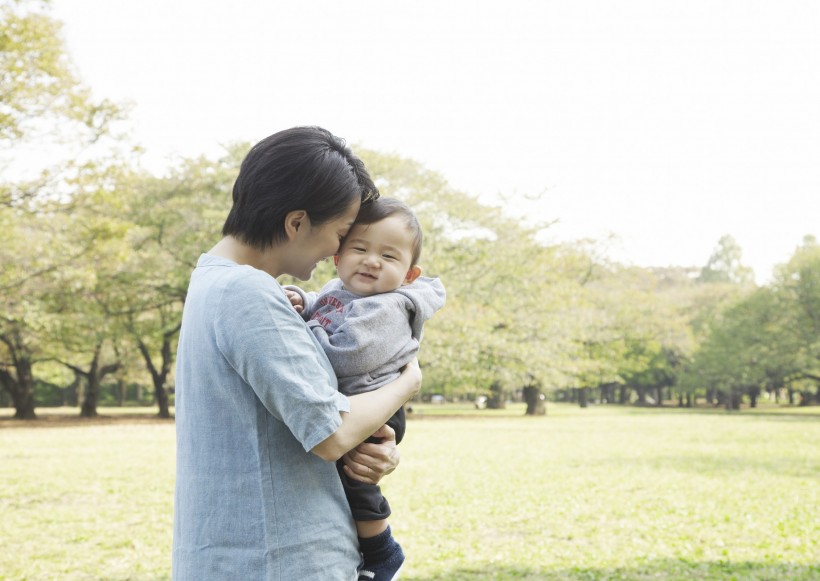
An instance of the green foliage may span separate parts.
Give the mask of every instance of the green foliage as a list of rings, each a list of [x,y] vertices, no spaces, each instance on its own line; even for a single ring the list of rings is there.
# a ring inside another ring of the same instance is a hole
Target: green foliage
[[[717,387],[725,391],[767,389],[788,385],[811,395],[820,379],[820,304],[816,241],[808,238],[769,289],[756,294],[739,245],[729,236],[722,237],[704,268],[635,269],[606,261],[596,241],[583,240],[550,246],[543,243],[544,224],[521,221],[450,186],[441,175],[401,156],[359,150],[384,195],[403,199],[417,211],[426,235],[421,264],[426,275],[441,277],[448,291],[447,306],[428,323],[420,357],[425,377],[425,391],[466,398],[492,391],[502,402],[506,393],[536,382],[548,390],[578,388],[584,393],[602,387],[624,386],[641,391],[672,387],[692,393]],[[0,182],[0,287],[5,299],[0,315],[0,382],[26,416],[32,414],[34,380],[69,383],[77,372],[97,386],[106,370],[119,381],[152,384],[162,414],[173,378],[174,348],[190,273],[199,255],[215,244],[230,203],[230,189],[248,144],[236,144],[220,160],[186,159],[159,178],[140,170],[135,158],[118,151],[82,155],[51,167],[43,167],[35,177]],[[71,144],[79,150],[111,133],[111,125],[123,112],[108,102],[94,102],[73,71],[59,36],[60,24],[49,16],[48,3],[31,0],[0,4],[0,58],[3,100],[0,104],[0,150],[7,151],[38,136],[51,145]],[[314,291],[335,274],[331,263],[324,263],[305,287]],[[56,361],[74,372],[55,371]]]
[[[815,351],[807,309],[814,309],[811,252],[804,250],[799,261],[783,271],[775,307],[760,302],[768,290],[750,294],[750,286],[733,282],[705,282],[686,269],[642,269],[605,262],[591,241],[547,247],[538,240],[539,227],[529,227],[451,187],[440,176],[409,159],[367,151],[363,155],[385,196],[401,197],[416,209],[425,230],[424,273],[442,278],[448,290],[448,305],[428,324],[421,354],[426,392],[468,398],[500,388],[500,395],[535,381],[550,389],[626,386],[641,392],[669,387],[694,393],[708,386],[727,390],[777,387],[788,378],[811,378],[817,368],[794,362],[797,353],[807,362]],[[229,190],[247,145],[236,145],[220,160],[186,159],[162,178],[132,169],[127,159],[78,166],[72,177],[61,182],[68,196],[37,195],[5,211],[8,268],[2,280],[11,297],[4,326],[18,326],[31,360],[58,360],[86,371],[96,363],[117,364],[117,380],[151,383],[160,402],[173,382],[174,346],[190,273],[198,257],[219,239],[219,231],[230,202]],[[317,288],[334,275],[331,263],[321,264],[308,288]],[[776,333],[788,333],[791,338],[778,346],[769,339]],[[761,304],[730,308],[751,296]],[[792,330],[782,317],[793,311]],[[801,305],[803,316],[787,305]]]
[[[77,340],[87,334],[97,335],[91,344],[98,345],[105,332],[104,320],[93,315],[97,296],[93,291],[98,274],[94,267],[117,234],[109,217],[87,211],[96,200],[85,189],[98,190],[106,167],[72,160],[50,168],[15,168],[3,177],[40,172],[36,177],[0,182],[0,258],[3,264],[0,287],[7,299],[0,314],[0,375],[4,388],[10,393],[21,417],[33,417],[34,370],[39,363],[61,357],[81,342]],[[2,102],[0,106],[0,153],[5,154],[35,142],[49,146],[73,145],[81,149],[108,133],[110,122],[118,118],[120,111],[108,102],[92,102],[88,90],[76,80],[60,37],[60,24],[48,15],[48,2],[5,2],[0,7],[0,61]],[[4,158],[0,163],[4,170],[10,165]]]
[[[803,245],[798,248],[789,262],[781,267],[774,288],[780,300],[777,306],[784,324],[780,325],[778,329],[781,345],[794,357],[794,364],[797,369],[795,379],[807,379],[812,381],[816,387],[820,380],[820,247],[814,237],[808,236],[804,239]]]
[[[580,285],[576,272],[587,268],[588,258],[567,249],[548,248],[536,241],[537,227],[528,227],[507,216],[498,208],[479,203],[474,197],[451,188],[441,176],[424,168],[414,161],[373,152],[362,153],[384,196],[403,199],[416,210],[425,232],[422,266],[426,275],[442,277],[448,292],[448,304],[427,326],[421,358],[428,388],[451,396],[486,392],[495,381],[502,381],[508,389],[520,386],[536,376],[552,387],[573,382],[577,347],[568,340],[577,324],[564,306],[571,302]]]
[[[71,121],[88,132],[92,140],[107,132],[110,123],[120,117],[119,109],[107,100],[92,104],[88,90],[79,83],[62,43],[61,24],[48,14],[48,1],[7,1],[0,4],[0,73],[2,100],[0,104],[0,142],[15,141],[51,130],[54,122]]]
[[[719,240],[718,244],[706,265],[700,272],[699,281],[706,283],[729,283],[749,285],[753,283],[753,271],[742,264],[742,251],[739,245],[732,236],[726,235]]]
[[[803,403],[808,403],[816,392],[820,378],[820,278],[820,249],[812,237],[807,237],[803,246],[797,249],[790,261],[780,267],[776,281],[771,285],[737,297],[730,307],[712,319],[709,330],[704,337],[703,343],[685,377],[685,383],[690,387],[709,385],[728,393],[737,392],[753,393],[785,387],[795,388],[803,392]]]

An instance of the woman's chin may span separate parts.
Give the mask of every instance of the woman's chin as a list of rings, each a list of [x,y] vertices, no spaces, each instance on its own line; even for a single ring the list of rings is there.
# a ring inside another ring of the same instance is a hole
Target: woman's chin
[[[300,280],[305,281],[309,280],[312,276],[317,266],[317,263],[314,263],[303,275],[299,276],[296,277],[300,279]]]

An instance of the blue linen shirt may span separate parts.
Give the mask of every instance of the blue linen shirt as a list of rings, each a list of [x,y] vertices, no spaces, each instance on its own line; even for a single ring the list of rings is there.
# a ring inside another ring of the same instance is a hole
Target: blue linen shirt
[[[177,440],[177,465],[174,514],[173,578],[177,581],[234,580],[292,581],[296,579],[355,580],[359,557],[355,527],[334,463],[325,461],[308,451],[332,434],[341,424],[340,412],[350,410],[347,398],[338,392],[335,376],[323,351],[274,278],[249,266],[241,266],[229,260],[203,254],[192,275],[184,309],[177,356],[175,403]]]

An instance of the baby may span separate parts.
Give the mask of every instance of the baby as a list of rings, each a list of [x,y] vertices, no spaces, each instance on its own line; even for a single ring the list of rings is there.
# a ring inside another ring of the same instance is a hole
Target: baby
[[[326,353],[337,375],[340,391],[348,396],[377,389],[397,378],[401,368],[416,357],[422,337],[423,325],[445,302],[445,289],[438,279],[421,277],[421,269],[418,264],[422,243],[422,232],[418,220],[410,208],[397,200],[381,198],[362,206],[357,218],[334,260],[339,277],[326,284],[320,293],[306,293],[297,287],[285,287],[292,304],[303,317]],[[387,518],[392,511],[378,486],[361,483],[348,478],[341,469],[341,461],[338,468],[356,525],[364,561],[359,580],[388,581],[395,579],[404,561],[404,555],[400,546],[392,537]],[[402,407],[386,422],[396,431],[396,440],[400,443],[405,431],[405,415]]]

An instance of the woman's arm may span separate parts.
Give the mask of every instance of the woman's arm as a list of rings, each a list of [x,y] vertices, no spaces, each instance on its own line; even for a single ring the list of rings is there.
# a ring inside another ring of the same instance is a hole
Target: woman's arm
[[[350,412],[341,414],[343,423],[327,438],[310,450],[324,460],[335,461],[379,430],[393,414],[418,393],[421,385],[421,372],[416,358],[403,369],[398,379],[374,391],[349,397]]]

